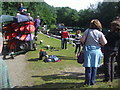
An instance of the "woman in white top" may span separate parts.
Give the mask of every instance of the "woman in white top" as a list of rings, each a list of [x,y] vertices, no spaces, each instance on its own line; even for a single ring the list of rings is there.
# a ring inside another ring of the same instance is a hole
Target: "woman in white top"
[[[101,57],[103,56],[101,50],[101,45],[105,45],[107,42],[106,38],[105,37],[101,31],[100,31],[102,28],[102,26],[99,20],[98,19],[95,19],[91,20],[90,24],[90,28],[85,31],[81,39],[80,39],[82,43],[85,43],[84,54],[84,65],[83,65],[85,68],[85,82],[84,84],[89,86],[90,85],[94,85],[96,77],[97,69],[98,66],[99,68]]]

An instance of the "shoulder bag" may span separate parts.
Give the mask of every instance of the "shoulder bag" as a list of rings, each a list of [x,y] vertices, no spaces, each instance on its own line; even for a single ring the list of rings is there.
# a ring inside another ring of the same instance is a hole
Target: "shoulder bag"
[[[89,30],[85,39],[85,42],[84,42],[82,50],[81,50],[79,54],[78,52],[77,61],[79,64],[83,64],[84,62],[84,49],[85,45],[89,32]]]

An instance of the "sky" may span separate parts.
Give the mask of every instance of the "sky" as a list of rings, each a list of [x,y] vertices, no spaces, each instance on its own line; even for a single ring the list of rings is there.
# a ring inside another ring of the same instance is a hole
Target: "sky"
[[[82,9],[87,9],[90,5],[91,4],[98,4],[96,3],[104,1],[102,0],[44,0],[46,3],[52,6],[57,7],[69,7],[73,9],[76,9],[78,11]]]

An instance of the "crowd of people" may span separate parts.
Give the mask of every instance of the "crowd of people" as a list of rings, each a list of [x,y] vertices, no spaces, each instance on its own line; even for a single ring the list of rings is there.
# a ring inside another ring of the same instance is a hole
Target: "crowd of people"
[[[17,15],[20,15],[18,14],[23,15],[30,16],[30,13],[27,13],[27,8],[24,7],[22,3],[20,3],[18,8],[17,11]],[[34,33],[35,37],[37,37],[38,31],[41,23],[40,16],[39,17],[38,15],[34,21],[35,31],[35,35]]]
[[[80,52],[82,44],[85,42],[84,53],[84,62],[83,66],[85,67],[85,80],[84,85],[89,85],[87,86],[94,85],[95,83],[97,71],[97,68],[100,66],[101,58],[104,56],[104,75],[105,73],[103,81],[106,82],[108,82],[110,79],[110,60],[109,58],[111,53],[115,51],[116,49],[118,52],[118,56],[117,60],[118,64],[117,74],[120,76],[120,56],[120,17],[117,17],[116,19],[111,22],[111,31],[106,35],[105,35],[101,32],[102,26],[101,22],[97,19],[95,19],[91,20],[89,28],[85,30],[85,31],[81,37],[80,33],[81,35],[81,31],[79,30],[76,32],[75,37],[75,41],[76,47],[74,52],[76,56]],[[3,88],[8,88],[12,87],[9,85],[11,84],[9,78],[7,66],[5,62],[3,61],[1,57],[0,58],[0,89]],[[61,48],[64,49],[68,49],[67,47],[67,43],[69,39],[69,34],[66,27],[62,29],[61,44]],[[35,36],[37,36],[37,32],[39,27],[40,27],[40,18],[38,15],[37,18],[35,21],[35,28],[36,26]],[[20,14],[27,15],[23,12],[27,11],[24,7],[23,8],[21,3],[19,9],[18,7],[18,11]],[[2,32],[0,32],[0,54],[2,50]],[[102,53],[101,49],[104,45],[104,54]],[[116,48],[117,46],[117,50]]]
[[[116,73],[119,78],[120,74],[120,56],[120,17],[116,17],[116,19],[111,22],[111,28],[110,32],[109,32],[105,35],[103,34],[101,30],[102,30],[102,26],[101,22],[97,19],[95,19],[91,20],[89,28],[86,30],[85,31],[82,36],[80,35],[81,31],[79,30],[76,32],[75,37],[75,42],[76,46],[75,51],[75,55],[79,54],[81,50],[82,45],[84,44],[84,62],[83,66],[85,67],[85,81],[84,85],[89,85],[87,86],[94,85],[95,83],[95,82],[98,66],[99,68],[101,60],[103,57],[104,73],[104,77],[103,82],[108,82],[110,79],[110,73],[111,69],[110,65],[111,63],[110,56],[114,51],[118,52],[117,61],[117,68]],[[67,42],[69,38],[69,34],[66,28],[64,30],[63,28],[61,43],[62,41],[62,49],[67,49]],[[102,48],[104,52],[102,52],[101,48]]]
[[[2,31],[2,27],[0,27],[0,89],[7,88],[12,88],[12,83],[9,77],[9,75],[8,68],[6,62],[3,60],[4,56],[2,59],[2,55],[3,43],[3,38]],[[27,9],[25,7],[24,8],[22,3],[21,3],[20,3],[18,8],[17,11],[17,17],[19,15],[23,15],[29,18],[30,14],[31,13],[27,13]],[[34,33],[35,37],[36,37],[38,33],[37,33],[40,26],[41,21],[39,16],[38,15],[34,21],[35,31],[35,35]]]
[[[120,69],[119,71],[120,65],[120,60],[119,62],[120,58],[120,20],[115,20],[111,22],[111,31],[106,35],[107,43],[104,47],[104,64],[105,72],[104,70],[105,76],[104,78],[106,78],[102,81],[108,82],[110,79],[110,70],[111,72],[110,64],[111,60],[109,58],[112,53],[116,51],[118,51],[118,55],[119,53],[117,61],[118,65],[117,74],[119,74],[120,76]],[[119,51],[118,49],[119,47]]]

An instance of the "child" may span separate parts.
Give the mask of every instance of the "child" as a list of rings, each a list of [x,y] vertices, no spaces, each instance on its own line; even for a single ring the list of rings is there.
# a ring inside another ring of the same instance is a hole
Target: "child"
[[[41,49],[39,53],[39,60],[42,60],[43,57],[47,55],[46,51],[43,50],[45,49]]]
[[[77,30],[76,34],[75,35],[75,45],[76,43],[75,53],[76,57],[79,52],[80,52],[81,46],[80,38],[83,36],[80,35],[81,31],[82,30]],[[78,51],[78,52],[77,53],[77,51]]]

